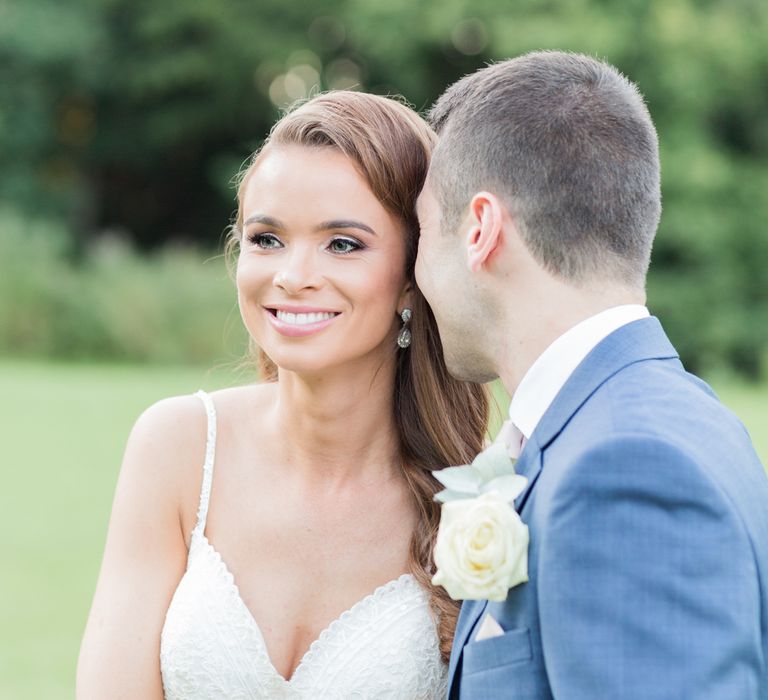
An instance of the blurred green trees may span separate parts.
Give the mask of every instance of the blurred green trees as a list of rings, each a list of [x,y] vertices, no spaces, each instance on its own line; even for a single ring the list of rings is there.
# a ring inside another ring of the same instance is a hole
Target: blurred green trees
[[[20,317],[50,323],[37,307],[23,308],[31,292],[19,286],[19,265],[60,305],[69,293],[85,311],[106,302],[87,295],[109,294],[109,283],[119,272],[99,273],[93,242],[119,235],[145,251],[178,241],[195,242],[208,251],[219,244],[234,207],[231,179],[286,104],[315,90],[346,87],[404,95],[419,109],[426,108],[449,83],[489,61],[540,48],[557,48],[591,53],[616,65],[642,88],[658,128],[662,153],[664,210],[649,283],[650,306],[661,318],[688,365],[699,371],[725,366],[755,377],[768,359],[768,41],[768,4],[759,0],[519,0],[514,4],[491,0],[283,1],[273,0],[68,0],[0,0],[0,208],[0,236],[17,241],[1,250],[0,352],[164,358],[173,351],[131,350],[103,328],[98,343],[78,313],[57,332],[58,341],[42,345],[19,330]],[[162,294],[161,265],[130,253],[137,298],[148,297],[145,319],[153,319],[150,300]],[[37,242],[22,263],[11,255],[25,255],[17,237],[29,222],[50,233],[51,274],[35,273],[32,258],[43,255]],[[207,305],[225,317],[234,299],[223,284]],[[121,315],[119,295],[100,323]],[[175,324],[147,321],[147,327],[156,333]]]

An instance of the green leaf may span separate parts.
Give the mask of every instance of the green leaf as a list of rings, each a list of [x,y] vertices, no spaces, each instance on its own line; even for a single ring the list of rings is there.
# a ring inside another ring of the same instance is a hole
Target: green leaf
[[[479,472],[470,465],[462,466],[450,467],[437,471],[433,472],[435,478],[443,484],[448,489],[474,495],[479,494],[479,489],[483,480]]]
[[[500,442],[496,442],[478,455],[471,465],[478,471],[483,482],[488,482],[498,477],[508,475],[514,474],[514,466],[515,462],[509,456],[506,445]]]
[[[472,495],[465,492],[456,491],[449,489],[445,489],[434,495],[434,500],[444,503],[451,501],[467,499],[473,497]]]

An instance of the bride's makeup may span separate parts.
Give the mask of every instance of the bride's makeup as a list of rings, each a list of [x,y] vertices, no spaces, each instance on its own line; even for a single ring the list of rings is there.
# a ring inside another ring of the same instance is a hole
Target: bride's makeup
[[[397,313],[406,305],[405,238],[402,223],[381,204],[356,166],[338,150],[281,145],[263,154],[244,186],[242,234],[237,272],[239,304],[245,325],[254,341],[280,368],[296,371],[317,371],[367,357],[378,366],[384,357],[395,357],[397,331],[402,324]]]
[[[277,332],[288,337],[304,337],[318,332],[328,327],[341,313],[327,310],[304,306],[283,306],[277,307],[265,307],[268,319]]]

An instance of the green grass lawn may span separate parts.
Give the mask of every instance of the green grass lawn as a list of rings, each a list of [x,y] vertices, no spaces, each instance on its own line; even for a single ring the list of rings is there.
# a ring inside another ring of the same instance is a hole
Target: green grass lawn
[[[231,385],[232,372],[176,368],[59,365],[0,361],[0,434],[3,451],[0,514],[9,552],[0,577],[2,648],[0,655],[0,698],[56,700],[73,696],[75,664],[80,640],[97,574],[114,487],[125,440],[136,417],[147,405],[166,396]],[[768,463],[768,384],[759,387],[715,382],[715,389],[748,426],[764,463]]]
[[[3,449],[0,509],[8,552],[0,576],[0,627],[3,636],[0,657],[0,698],[55,700],[74,696],[74,672],[78,648],[97,575],[115,483],[124,445],[132,424],[143,409],[162,397],[224,386],[231,381],[231,373],[213,373],[200,369],[29,364],[0,361],[0,443]]]

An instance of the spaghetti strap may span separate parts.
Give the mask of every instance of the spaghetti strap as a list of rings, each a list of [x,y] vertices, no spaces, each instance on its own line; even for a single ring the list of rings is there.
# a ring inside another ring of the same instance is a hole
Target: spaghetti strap
[[[216,436],[216,413],[214,404],[211,398],[206,392],[199,390],[195,394],[204,404],[207,416],[207,437],[204,463],[203,468],[203,476],[196,524],[194,531],[200,535],[204,534],[210,497],[215,456]]]

